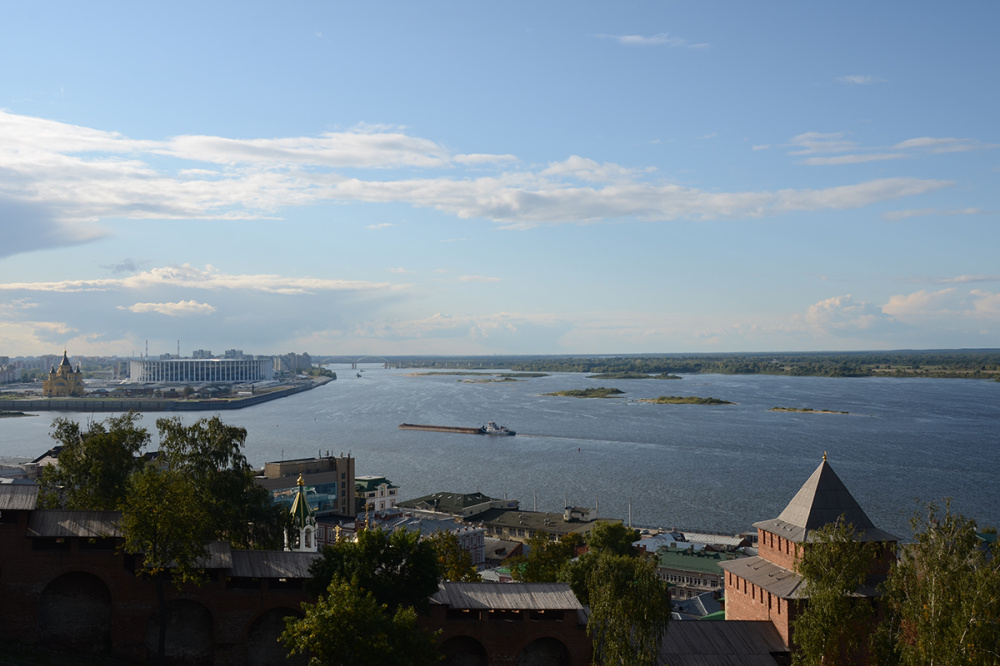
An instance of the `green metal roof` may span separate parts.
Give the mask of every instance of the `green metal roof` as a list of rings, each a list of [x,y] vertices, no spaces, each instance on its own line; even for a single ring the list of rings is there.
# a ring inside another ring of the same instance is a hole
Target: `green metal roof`
[[[657,549],[657,563],[659,567],[685,571],[708,573],[721,575],[722,571],[719,566],[719,562],[734,560],[738,557],[731,553],[720,553],[704,551],[692,551],[687,549],[668,547]]]

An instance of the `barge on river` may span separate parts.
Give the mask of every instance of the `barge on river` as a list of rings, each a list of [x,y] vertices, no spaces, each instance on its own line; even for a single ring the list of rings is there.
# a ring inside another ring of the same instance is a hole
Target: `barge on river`
[[[511,436],[517,434],[512,430],[491,421],[485,425],[480,427],[441,426],[435,425],[427,425],[404,423],[398,427],[401,429],[467,434],[475,434],[498,435]]]

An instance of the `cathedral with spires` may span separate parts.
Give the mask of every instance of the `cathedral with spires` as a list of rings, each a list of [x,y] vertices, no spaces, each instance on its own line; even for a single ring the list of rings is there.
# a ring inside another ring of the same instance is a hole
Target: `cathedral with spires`
[[[79,365],[74,370],[68,358],[66,350],[64,350],[64,356],[58,367],[52,367],[47,379],[43,380],[43,397],[83,397],[85,393],[82,375]]]

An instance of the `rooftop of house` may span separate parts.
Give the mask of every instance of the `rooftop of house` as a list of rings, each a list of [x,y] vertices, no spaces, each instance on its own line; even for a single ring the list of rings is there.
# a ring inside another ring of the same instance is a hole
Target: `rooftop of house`
[[[437,593],[431,596],[431,603],[435,605],[445,605],[455,609],[534,610],[584,610],[567,583],[524,583],[514,584],[486,582],[475,583],[441,582]]]
[[[788,655],[788,650],[771,621],[738,621],[700,622],[671,622],[661,644],[658,662],[678,666],[773,666],[776,662],[775,655]]]
[[[520,529],[532,532],[544,531],[550,534],[559,535],[576,532],[581,533],[589,531],[599,522],[621,522],[621,520],[609,519],[581,520],[576,517],[566,520],[563,513],[556,513],[510,510],[503,509],[489,509],[476,518],[477,521],[495,528]]]
[[[657,566],[662,568],[703,573],[721,574],[720,563],[738,559],[740,555],[733,553],[725,553],[666,546],[656,551],[657,557]]]
[[[824,454],[823,462],[817,468],[777,518],[753,523],[755,527],[797,543],[813,541],[815,529],[840,521],[853,526],[855,538],[860,541],[898,541],[897,537],[881,530],[876,527],[831,467]]]
[[[406,508],[432,510],[445,513],[462,514],[465,509],[497,501],[479,492],[466,494],[445,492],[440,492],[397,503],[397,505]]]
[[[355,489],[364,492],[368,492],[376,489],[383,484],[391,488],[396,488],[385,476],[355,476]]]

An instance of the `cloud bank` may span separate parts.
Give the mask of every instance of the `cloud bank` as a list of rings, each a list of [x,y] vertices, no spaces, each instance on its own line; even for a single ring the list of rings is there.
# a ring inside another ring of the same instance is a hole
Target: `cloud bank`
[[[86,243],[104,235],[100,220],[110,218],[132,220],[161,219],[238,220],[277,216],[282,208],[328,202],[396,202],[437,210],[462,219],[487,219],[505,228],[526,228],[546,224],[587,223],[631,217],[647,221],[750,219],[796,211],[855,208],[947,188],[949,181],[913,178],[886,178],[819,189],[784,189],[772,191],[714,191],[668,183],[649,168],[631,168],[574,155],[539,168],[522,167],[512,155],[453,154],[437,142],[408,135],[395,127],[367,126],[310,137],[243,139],[194,135],[158,140],[135,140],[116,133],[0,111],[0,218],[13,233],[0,250],[0,257],[52,246]],[[793,138],[794,155],[852,151],[853,144],[838,135],[812,133]],[[968,140],[920,138],[898,144],[900,150],[949,151],[981,147]]]

